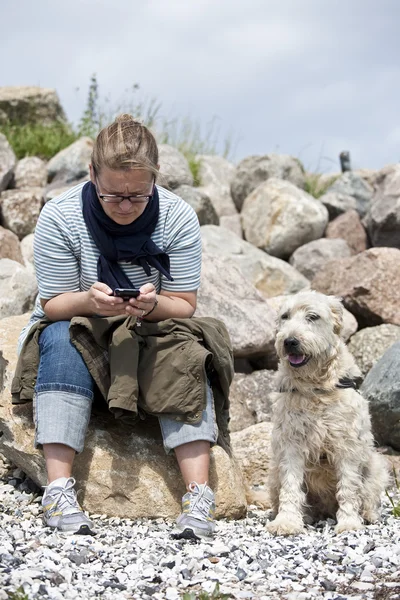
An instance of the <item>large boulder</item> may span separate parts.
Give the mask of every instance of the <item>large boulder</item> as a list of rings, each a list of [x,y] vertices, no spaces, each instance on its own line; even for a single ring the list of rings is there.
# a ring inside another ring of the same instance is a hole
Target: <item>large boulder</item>
[[[0,193],[7,188],[12,179],[15,166],[17,162],[16,156],[7,139],[4,134],[0,133]]]
[[[361,217],[364,217],[368,211],[370,202],[374,191],[371,185],[367,183],[365,179],[359,175],[351,171],[349,171],[342,174],[327,190],[327,194],[332,193],[338,194],[344,197],[353,197],[355,200],[355,206],[347,206],[340,212],[344,212],[349,209],[355,208]]]
[[[34,252],[33,248],[34,242],[34,233],[29,234],[22,239],[20,243],[23,260],[24,265],[30,268],[34,268]]]
[[[43,203],[43,188],[27,188],[25,189],[7,190],[1,193],[0,198],[0,218],[3,225],[15,233],[21,239],[34,231]]]
[[[243,239],[243,233],[240,215],[238,212],[238,214],[221,216],[219,226],[226,229],[236,234],[239,238]]]
[[[394,448],[395,450],[400,451],[400,342],[395,342],[384,354],[368,373],[361,387],[361,391],[369,403],[370,410],[375,438],[380,445],[388,445]]]
[[[32,269],[24,267],[18,262],[5,258],[0,260],[0,319],[10,316],[19,315],[30,309],[33,305],[37,292],[37,285],[36,278]]]
[[[46,163],[38,157],[34,156],[30,156],[19,160],[15,168],[13,186],[18,189],[23,188],[41,187],[42,188],[46,186],[47,182],[47,172]]]
[[[181,185],[187,185],[192,186],[194,182],[192,174],[187,160],[183,154],[178,149],[166,144],[161,144],[158,146],[159,152],[160,176],[159,184],[173,190]]]
[[[367,217],[367,225],[370,238],[373,246],[380,246],[400,248],[400,164],[382,170],[377,182],[378,187],[371,203],[370,210]]]
[[[365,328],[353,335],[349,342],[348,347],[363,375],[365,376],[375,364],[383,355],[395,342],[400,341],[400,326],[388,324],[384,324],[378,326]]]
[[[224,322],[230,335],[235,357],[245,357],[263,355],[274,356],[274,334],[275,326],[273,312],[263,297],[251,283],[245,278],[233,259],[228,257],[216,257],[204,252],[203,259],[201,284],[198,294],[196,316],[208,316],[220,319]]]
[[[8,258],[10,260],[18,262],[22,264],[24,263],[20,243],[17,235],[12,232],[11,231],[0,226],[0,259]]]
[[[328,225],[325,232],[325,237],[328,239],[334,239],[339,238],[345,240],[350,248],[353,254],[356,254],[362,252],[368,248],[367,234],[361,222],[359,215],[356,210],[349,210],[331,221]]]
[[[271,178],[275,178],[287,181],[300,188],[305,188],[305,175],[304,170],[299,160],[287,155],[270,154],[262,156],[249,156],[242,160],[237,166],[236,171],[231,184],[231,192],[233,200],[238,210],[241,211],[245,199],[249,195],[262,183]]]
[[[365,327],[387,323],[400,325],[400,305],[399,300],[400,278],[400,250],[393,248],[372,248],[366,251],[351,257],[328,263],[324,266],[312,281],[311,285],[313,289],[323,293],[336,295],[341,297],[346,308],[355,315],[360,325]]]
[[[270,178],[267,182],[260,184],[245,200],[241,213],[244,235],[247,241],[270,254],[286,260],[299,247],[309,242],[322,237],[328,222],[328,212],[324,205],[310,195],[289,182],[274,178]]]
[[[269,255],[251,244],[241,239],[235,234],[222,227],[204,226],[201,230],[203,249],[207,254],[224,257],[229,257],[240,269],[243,277],[248,279],[266,298],[277,295],[294,293],[309,285],[308,280],[286,262]]]
[[[93,148],[93,140],[88,137],[81,137],[70,145],[59,152],[54,156],[50,160],[47,164],[48,179],[50,182],[54,180],[60,182],[60,185],[78,181],[78,180],[89,177],[89,165],[91,161],[91,157]]]
[[[197,215],[200,225],[212,224],[217,225],[219,224],[219,218],[209,197],[202,189],[193,187],[188,185],[182,185],[174,190],[174,193],[178,195],[194,209]]]
[[[329,215],[329,219],[332,220],[349,210],[356,210],[357,204],[356,199],[352,196],[341,194],[337,192],[328,192],[320,196],[319,200],[325,205],[328,211]]]
[[[292,266],[310,280],[316,275],[322,266],[331,260],[348,257],[351,255],[351,251],[346,241],[342,239],[330,239],[322,238],[308,243],[298,248],[292,255],[289,261]]]
[[[202,189],[209,196],[218,216],[228,216],[237,214],[237,210],[233,201],[230,190],[231,182],[235,172],[235,166],[223,157],[212,155],[197,155],[196,160],[198,163],[198,180]]]
[[[262,369],[249,374],[236,373],[230,389],[230,432],[240,431],[253,424],[271,420],[271,408],[273,400],[273,394],[276,390],[275,383],[274,384],[276,371]]]
[[[129,428],[123,425],[103,408],[95,411],[90,423],[84,451],[75,457],[74,472],[78,487],[82,492],[83,507],[91,512],[134,519],[141,517],[177,517],[181,508],[181,498],[185,490],[175,457],[165,453],[157,419],[151,419]],[[27,315],[0,320],[0,452],[21,469],[39,486],[46,485],[45,462],[41,451],[34,449],[34,432],[31,403],[11,406],[10,386],[16,363],[16,343],[20,331],[27,321]],[[210,486],[216,491],[217,517],[239,518],[245,515],[246,503],[241,473],[234,459],[230,458],[222,448],[217,446],[211,450]]]
[[[262,422],[248,427],[244,430],[233,433],[231,438],[234,455],[242,470],[246,487],[247,504],[255,504],[265,509],[271,508],[271,504],[268,492],[268,478],[270,455],[270,443],[272,427],[271,422]]]
[[[55,122],[60,122],[66,124],[66,117],[61,105],[57,94],[54,89],[42,88],[34,86],[8,86],[4,87],[0,87],[0,122],[10,121],[20,124],[39,124],[50,125]]]

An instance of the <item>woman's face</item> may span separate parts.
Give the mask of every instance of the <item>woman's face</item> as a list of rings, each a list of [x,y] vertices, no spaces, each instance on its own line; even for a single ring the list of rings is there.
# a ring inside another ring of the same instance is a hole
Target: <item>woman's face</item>
[[[113,170],[103,167],[99,174],[95,174],[92,165],[90,165],[90,177],[92,182],[96,187],[100,203],[107,216],[120,225],[126,225],[130,224],[138,218],[144,211],[148,203],[148,199],[153,193],[154,175],[150,172],[144,169],[117,170]],[[107,198],[103,199],[99,196],[108,196],[147,196],[147,198],[129,199],[124,199],[119,202],[106,202]]]

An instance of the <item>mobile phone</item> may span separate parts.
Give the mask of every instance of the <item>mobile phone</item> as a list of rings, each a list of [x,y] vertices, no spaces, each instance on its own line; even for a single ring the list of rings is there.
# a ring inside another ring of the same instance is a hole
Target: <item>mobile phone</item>
[[[128,300],[131,298],[136,298],[140,295],[140,290],[133,288],[115,288],[114,291],[114,296],[117,296],[123,298],[124,300]]]

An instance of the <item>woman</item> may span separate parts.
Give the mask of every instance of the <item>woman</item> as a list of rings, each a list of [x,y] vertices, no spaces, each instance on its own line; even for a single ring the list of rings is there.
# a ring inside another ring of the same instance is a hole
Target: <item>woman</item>
[[[75,453],[82,451],[93,399],[94,381],[81,355],[69,338],[70,321],[76,317],[105,318],[128,317],[144,330],[147,323],[158,323],[168,319],[191,319],[196,307],[196,294],[200,283],[201,243],[199,224],[195,213],[184,201],[156,184],[158,172],[158,151],[155,139],[148,129],[129,115],[122,115],[99,133],[94,145],[90,167],[90,182],[79,185],[47,203],[41,212],[35,233],[34,254],[39,291],[38,301],[30,322],[20,338],[20,348],[33,324],[46,323],[38,338],[40,358],[35,394],[36,445],[43,448],[48,478],[42,502],[45,524],[63,531],[90,532],[92,524],[77,503],[72,470]],[[207,486],[210,444],[215,443],[218,436],[211,389],[207,385],[207,402],[198,424],[173,420],[168,416],[159,416],[166,451],[174,450],[187,490],[183,498],[183,510],[177,521],[178,528],[186,533],[209,537],[214,531],[214,492]],[[114,295],[115,288],[138,288],[141,293],[135,298],[126,299]]]

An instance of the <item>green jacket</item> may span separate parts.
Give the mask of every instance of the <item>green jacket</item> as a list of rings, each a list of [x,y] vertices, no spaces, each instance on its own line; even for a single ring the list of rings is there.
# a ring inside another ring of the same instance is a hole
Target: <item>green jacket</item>
[[[225,326],[221,321],[211,318],[169,319],[157,323],[143,322],[139,328],[134,317],[89,318],[77,316],[71,320],[70,329],[71,340],[81,354],[101,394],[116,417],[126,421],[134,421],[143,413],[166,416],[189,423],[199,423],[206,404],[207,377],[212,385],[219,435],[218,444],[226,447],[229,443],[228,429],[229,411],[229,388],[233,378],[233,353],[228,333]],[[27,402],[33,398],[39,360],[39,335],[44,328],[51,323],[48,319],[42,319],[30,329],[21,351],[11,389],[13,403]]]

